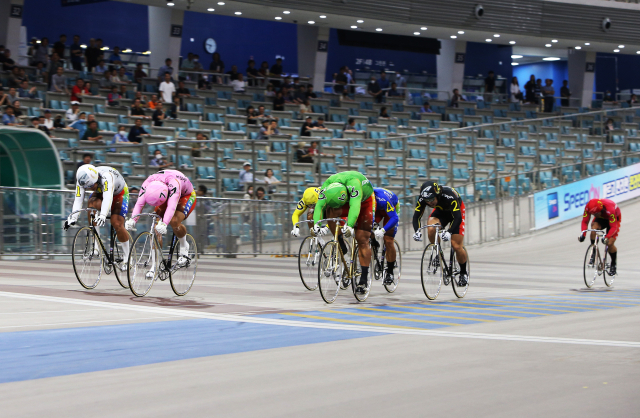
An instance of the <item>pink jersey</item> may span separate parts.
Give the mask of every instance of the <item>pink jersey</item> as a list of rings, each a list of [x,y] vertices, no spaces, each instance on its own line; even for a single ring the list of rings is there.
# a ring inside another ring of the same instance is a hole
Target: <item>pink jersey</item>
[[[145,194],[146,187],[150,182],[159,181],[167,185],[169,192],[169,196],[167,202],[167,208],[164,215],[163,222],[169,224],[176,210],[177,205],[181,197],[188,196],[192,194],[194,190],[193,185],[185,175],[179,171],[175,170],[162,170],[148,177],[142,185],[140,193],[132,214],[132,219],[140,214],[146,203]]]

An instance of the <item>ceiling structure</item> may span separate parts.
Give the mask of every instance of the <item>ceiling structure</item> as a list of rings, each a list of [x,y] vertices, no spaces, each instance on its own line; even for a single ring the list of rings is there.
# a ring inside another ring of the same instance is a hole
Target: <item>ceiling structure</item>
[[[452,0],[435,2],[428,0],[396,0],[392,3],[386,0],[237,0],[232,1],[204,0],[117,0],[127,2],[162,7],[171,7],[196,12],[333,28],[379,33],[487,43],[526,48],[521,51],[535,49],[535,54],[514,51],[514,55],[523,55],[523,59],[514,59],[514,62],[527,63],[540,62],[545,58],[555,58],[566,59],[568,49],[625,54],[640,54],[640,5],[598,0],[488,0]],[[611,15],[612,28],[608,33],[601,29],[602,20]],[[480,20],[475,17],[475,7],[482,3],[484,15]],[[377,2],[382,2],[385,6],[377,7]]]

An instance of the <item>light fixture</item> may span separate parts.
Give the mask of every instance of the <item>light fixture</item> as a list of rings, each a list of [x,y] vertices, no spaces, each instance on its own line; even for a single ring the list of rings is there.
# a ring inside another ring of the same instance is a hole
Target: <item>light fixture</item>
[[[523,55],[511,55],[511,58],[514,59],[518,59],[523,58]]]
[[[42,42],[39,40],[38,40],[35,42],[39,44]]]
[[[376,31],[380,32],[384,30],[381,28],[376,28]]]
[[[283,11],[283,14],[290,14],[290,11]]]
[[[561,59],[557,57],[547,57],[542,59],[544,60],[542,61],[558,61]]]
[[[87,46],[86,44],[83,44],[79,46],[84,49],[88,47]]]
[[[484,41],[488,42],[492,42],[492,39],[489,38]]]
[[[622,49],[622,48],[626,47],[623,45],[619,45],[618,48]]]
[[[640,51],[637,51],[637,54],[640,54]]]
[[[128,49],[126,49],[121,52],[126,53],[131,53],[132,51],[133,50],[126,48]]]
[[[425,31],[429,28],[425,27],[421,27],[420,29],[424,31]]]
[[[357,23],[364,23],[364,21],[362,20],[357,20]]]
[[[590,45],[590,43],[586,43],[583,45],[588,46]]]
[[[108,46],[104,46],[100,49],[103,50],[109,50],[109,47]]]
[[[308,24],[315,24],[315,21],[308,21]]]
[[[321,15],[318,17],[322,19],[326,18],[326,15]]]
[[[352,24],[351,29],[356,29],[359,27],[355,25],[353,25]]]
[[[511,64],[512,66],[516,66],[520,65],[520,64],[516,62],[512,62]]]
[[[143,52],[143,55],[150,55],[151,53],[151,51],[147,51]]]
[[[465,33],[464,31],[458,31],[458,34],[462,34],[461,35]]]
[[[450,38],[453,39],[457,39],[457,36],[455,35],[451,35]]]
[[[277,17],[276,15],[275,20],[282,20],[282,17],[278,16]]]
[[[216,11],[215,10],[214,8],[208,8],[207,11],[212,12]]]
[[[580,50],[583,48],[579,46],[576,46],[575,48],[576,50]]]
[[[238,11],[233,14],[237,15],[242,15],[242,12]]]
[[[493,37],[498,38],[501,36],[498,34],[494,34]]]
[[[549,44],[546,44],[545,47],[550,47],[553,45]]]
[[[508,43],[512,45],[516,44],[516,41],[511,41]]]
[[[554,39],[550,42],[555,43],[559,42],[558,41],[557,39]]]
[[[169,2],[168,1],[167,6],[171,7],[174,6],[174,3],[172,2]]]
[[[218,2],[217,4],[222,6],[225,5],[225,2]]]
[[[420,32],[415,32],[412,34],[416,35],[420,35]]]
[[[615,49],[614,48],[613,52],[617,53],[621,51],[619,49]]]

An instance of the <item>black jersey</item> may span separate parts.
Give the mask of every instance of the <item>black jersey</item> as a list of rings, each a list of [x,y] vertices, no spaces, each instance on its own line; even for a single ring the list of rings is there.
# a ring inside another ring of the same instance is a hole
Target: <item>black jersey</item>
[[[434,209],[450,215],[453,220],[451,225],[450,230],[457,230],[463,219],[461,210],[462,206],[462,200],[458,192],[453,188],[445,186],[437,186],[440,190],[437,197],[438,202]],[[428,182],[423,185],[417,202],[413,218],[413,223],[414,231],[416,231],[422,226],[420,221],[425,210],[428,206],[425,201],[424,196],[429,192],[425,190],[428,187],[432,187],[433,183]]]

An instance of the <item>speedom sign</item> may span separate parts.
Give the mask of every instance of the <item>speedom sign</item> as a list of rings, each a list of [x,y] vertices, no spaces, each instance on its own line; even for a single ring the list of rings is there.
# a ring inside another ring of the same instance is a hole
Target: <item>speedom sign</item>
[[[604,198],[619,202],[640,196],[640,163],[608,172],[565,185],[535,193],[534,197],[535,207],[535,228],[540,229],[573,218],[583,216],[584,207],[590,199],[599,198]]]

